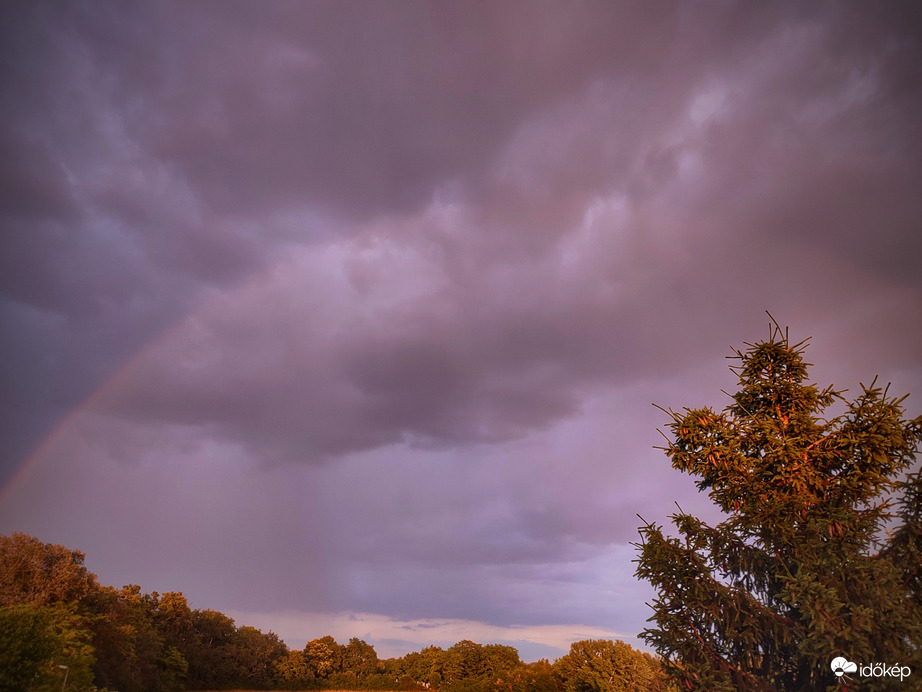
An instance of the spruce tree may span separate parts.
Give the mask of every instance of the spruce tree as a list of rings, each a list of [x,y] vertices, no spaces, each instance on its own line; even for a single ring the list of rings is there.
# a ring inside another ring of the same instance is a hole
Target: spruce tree
[[[860,689],[912,689],[922,681],[922,480],[913,463],[922,432],[922,417],[905,421],[902,401],[873,382],[850,401],[842,391],[809,384],[804,342],[793,344],[775,322],[768,340],[735,351],[739,390],[721,413],[708,408],[669,411],[671,436],[664,449],[674,468],[697,477],[697,484],[721,510],[723,519],[714,527],[681,510],[671,516],[675,535],[665,535],[661,527],[642,519],[637,575],[655,586],[652,625],[640,636],[657,651],[682,690],[801,690],[846,689],[859,683],[855,673],[836,678],[829,664],[839,655],[853,662],[909,665],[913,673],[907,682],[888,677],[860,679]],[[835,405],[842,412],[828,418],[824,414]]]

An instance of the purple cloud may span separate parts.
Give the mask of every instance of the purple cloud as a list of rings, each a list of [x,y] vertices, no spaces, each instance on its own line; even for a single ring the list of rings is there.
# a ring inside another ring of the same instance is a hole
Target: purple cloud
[[[765,336],[766,308],[800,338],[812,334],[816,380],[853,388],[879,374],[901,392],[922,390],[920,250],[920,48],[915,4],[747,4],[475,3],[465,5],[202,2],[131,7],[8,2],[0,12],[5,59],[0,66],[0,310],[3,338],[0,531],[22,530],[84,550],[103,582],[187,591],[193,605],[283,619],[301,637],[309,622],[347,628],[346,612],[381,641],[407,641],[394,623],[451,622],[439,632],[469,631],[514,641],[516,626],[531,626],[529,646],[559,646],[564,631],[637,633],[643,626],[645,589],[630,576],[638,513],[661,522],[677,501],[706,515],[709,503],[653,449],[663,417],[651,406],[722,405],[735,382],[723,359],[730,347]]]

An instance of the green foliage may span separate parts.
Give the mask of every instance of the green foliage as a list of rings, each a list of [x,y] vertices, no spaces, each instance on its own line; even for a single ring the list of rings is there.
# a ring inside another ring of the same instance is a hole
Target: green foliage
[[[251,627],[237,628],[229,617],[215,611],[191,611],[182,593],[144,594],[136,584],[117,589],[99,585],[95,576],[83,566],[84,554],[16,533],[0,537],[0,692],[5,689],[34,692],[61,690],[66,669],[68,690],[78,692],[106,688],[127,692],[172,692],[189,688],[272,688],[276,661],[289,652],[274,633],[265,634]]]
[[[424,665],[415,667],[414,680],[423,684],[435,681],[444,689],[453,692],[485,692],[489,690],[510,689],[514,684],[522,666],[516,648],[498,644],[482,645],[469,640],[462,640],[445,651],[432,647],[425,649],[420,661]]]
[[[562,688],[567,692],[615,692],[644,689],[649,691],[671,689],[658,660],[646,653],[637,650],[622,641],[598,640],[591,639],[573,643],[568,654],[555,662],[553,668]]]
[[[157,627],[154,615],[158,607],[159,594],[143,594],[138,585],[128,585],[117,590],[112,587],[101,587],[96,597],[97,618],[94,625],[97,654],[96,676],[98,684],[124,692],[170,692],[182,688],[180,676],[184,666],[164,643],[164,639]]]
[[[51,662],[55,649],[55,642],[50,627],[50,619],[44,611],[31,605],[21,604],[0,607],[0,692],[20,692],[27,689],[37,680],[40,673]]]
[[[188,674],[188,662],[185,657],[176,647],[170,646],[164,648],[158,657],[158,666],[160,687],[164,690],[180,690],[185,689],[183,683]]]
[[[36,663],[35,655],[45,643],[49,648],[29,684],[28,689],[38,692],[61,688],[65,672],[60,666],[67,666],[68,687],[73,690],[91,689],[93,682],[92,667],[95,661],[90,622],[89,604],[98,586],[96,577],[84,567],[84,554],[61,546],[42,542],[21,532],[0,537],[0,605],[12,606],[20,619],[31,609],[32,627],[37,628],[31,635],[39,648],[21,652],[16,663],[2,666],[14,671],[22,665],[32,666]],[[6,636],[0,636],[1,647],[7,654],[18,649],[19,645],[5,640]]]
[[[447,692],[558,692],[570,682],[566,674],[546,661],[524,664],[514,647],[463,640],[446,650],[432,646],[397,659],[380,660],[373,646],[355,637],[342,646],[330,635],[311,640],[300,650],[291,650],[272,632],[264,633],[250,626],[237,627],[232,619],[215,610],[191,610],[182,592],[143,593],[139,585],[101,586],[83,565],[83,554],[21,534],[0,538],[0,573],[8,580],[0,585],[0,665],[0,692],[54,692],[63,686],[66,665],[67,689],[76,692],[112,691],[125,692],[176,692],[187,689],[275,689],[440,690]],[[628,645],[605,643],[616,651],[632,651]]]
[[[412,652],[399,659],[390,659],[384,662],[384,671],[389,678],[395,681],[397,689],[416,690],[421,689],[442,690],[448,692],[497,692],[504,689],[513,692],[557,692],[556,682],[546,661],[535,664],[525,664],[520,661],[518,653],[514,647],[498,644],[482,645],[469,640],[462,640],[446,650],[436,646],[427,647],[418,652]]]
[[[360,677],[372,675],[380,672],[379,660],[373,646],[358,638],[351,638],[343,650],[343,670]]]
[[[95,661],[95,649],[92,642],[93,634],[90,628],[90,617],[80,611],[75,604],[56,604],[42,609],[47,613],[50,633],[54,643],[54,650],[51,660],[46,663],[40,682],[32,687],[32,692],[58,692],[63,684],[64,671],[59,667],[63,665],[67,667],[67,689],[76,692],[95,690],[93,668]]]
[[[237,629],[227,652],[233,669],[232,675],[238,684],[249,689],[269,689],[273,686],[275,665],[287,652],[287,648],[273,632],[264,633],[254,627],[244,626]]]
[[[546,658],[532,663],[523,663],[512,688],[514,692],[559,692],[558,678],[554,673],[554,667]]]
[[[333,637],[327,636],[309,641],[305,646],[303,652],[305,661],[313,678],[318,679],[327,678],[332,674],[341,670],[342,652],[342,646],[337,643]]]
[[[208,609],[194,611],[190,614],[191,626],[190,638],[184,650],[189,666],[188,670],[187,685],[190,689],[215,689],[226,687],[233,677],[233,669],[227,653],[232,644],[236,628],[233,620],[220,612]]]
[[[482,677],[487,673],[487,659],[482,645],[469,640],[462,640],[448,649],[445,666],[446,676],[449,681],[469,680]]]
[[[679,536],[670,538],[654,523],[642,525],[637,574],[657,589],[652,627],[640,635],[661,654],[670,673],[688,689],[727,690],[816,690],[835,684],[828,662],[840,654],[854,661],[904,663],[922,672],[922,609],[920,605],[920,482],[918,474],[900,479],[913,462],[922,431],[922,418],[903,420],[902,401],[873,383],[851,401],[829,386],[821,390],[809,382],[803,343],[792,345],[777,327],[769,339],[736,353],[740,389],[721,413],[707,408],[670,412],[672,436],[665,450],[674,468],[695,476],[726,518],[713,528],[681,510],[671,517]],[[827,420],[825,411],[840,401],[844,412]],[[889,498],[901,497],[895,517]]]
[[[309,685],[311,680],[310,671],[304,658],[303,652],[299,650],[289,650],[286,654],[278,659],[275,663],[275,680],[278,687],[289,689],[304,688]]]
[[[8,690],[38,692],[60,691],[67,667],[67,688],[76,692],[94,690],[92,668],[94,661],[92,634],[88,628],[86,618],[74,612],[74,608],[65,604],[39,607],[27,604],[0,607],[0,691]]]

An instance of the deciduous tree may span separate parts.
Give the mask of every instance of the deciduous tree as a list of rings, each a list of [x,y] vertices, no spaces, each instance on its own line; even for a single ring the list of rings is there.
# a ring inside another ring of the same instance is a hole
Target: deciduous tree
[[[52,659],[55,649],[55,643],[48,615],[35,606],[21,604],[0,607],[0,692],[18,692],[29,688],[37,679],[41,671]]]
[[[11,536],[0,535],[0,605],[21,604],[26,603],[41,606],[57,603],[70,603],[84,600],[97,587],[96,576],[89,572],[83,564],[85,556],[82,552],[69,549],[63,546],[43,542],[27,534],[15,532]]]
[[[554,670],[562,688],[568,692],[615,692],[639,690],[655,691],[669,689],[668,682],[658,660],[649,654],[640,651],[621,641],[591,639],[572,643],[568,654],[557,660],[554,665]]]
[[[323,637],[309,641],[305,646],[303,652],[305,662],[315,678],[324,678],[342,669],[342,645],[338,644],[332,636],[327,635]]]

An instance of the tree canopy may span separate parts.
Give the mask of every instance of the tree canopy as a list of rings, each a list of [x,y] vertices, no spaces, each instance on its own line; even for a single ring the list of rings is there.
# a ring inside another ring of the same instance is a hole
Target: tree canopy
[[[272,632],[264,633],[252,626],[237,626],[229,616],[211,609],[191,609],[182,592],[143,593],[139,585],[104,586],[83,565],[84,554],[22,534],[0,537],[0,692],[51,692],[62,688],[66,668],[68,691],[93,692],[98,689],[122,692],[177,692],[181,690],[258,689],[440,690],[444,692],[563,692],[567,690],[614,692],[633,674],[620,671],[606,677],[592,677],[584,664],[567,657],[553,665],[546,661],[523,663],[514,647],[497,643],[483,645],[466,639],[446,649],[434,645],[398,658],[380,660],[372,645],[356,637],[341,645],[330,635],[309,640],[302,649],[291,649]],[[606,665],[631,660],[646,664],[654,659],[621,642],[591,642],[596,650],[617,652]],[[655,666],[646,673],[664,678]],[[577,686],[570,684],[571,675],[580,678]]]
[[[725,518],[713,527],[680,509],[671,516],[675,536],[652,522],[641,526],[637,575],[656,587],[652,623],[641,635],[662,656],[667,672],[688,689],[727,690],[817,690],[839,683],[829,664],[838,655],[851,661],[908,665],[922,676],[922,604],[920,600],[922,480],[913,465],[922,430],[922,417],[904,420],[903,397],[895,397],[874,381],[851,399],[831,386],[822,389],[809,382],[804,342],[791,344],[786,333],[775,323],[768,339],[734,352],[739,388],[724,411],[701,408],[667,412],[671,418],[665,451],[674,468],[694,476]],[[894,682],[880,679],[862,681],[862,690]]]
[[[627,692],[637,690],[652,692],[675,689],[662,674],[659,661],[649,654],[637,650],[622,641],[600,640],[591,639],[572,643],[568,654],[557,660],[554,666],[559,681],[565,692]]]

